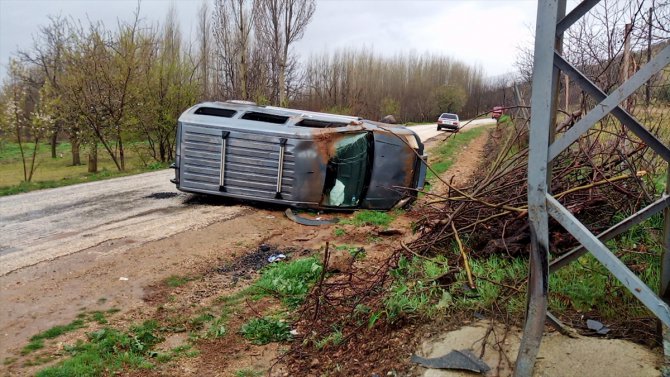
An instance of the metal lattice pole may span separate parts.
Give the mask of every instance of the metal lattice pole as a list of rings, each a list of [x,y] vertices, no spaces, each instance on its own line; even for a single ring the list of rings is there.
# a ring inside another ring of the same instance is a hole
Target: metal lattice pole
[[[631,115],[619,105],[637,89],[670,63],[670,45],[666,47],[637,72],[609,95],[604,92],[561,56],[562,38],[563,33],[597,4],[600,0],[584,0],[565,16],[565,0],[540,0],[538,5],[531,103],[531,115],[528,172],[528,213],[531,231],[531,246],[527,309],[524,333],[516,363],[515,377],[532,376],[535,361],[541,342],[547,311],[548,277],[550,270],[554,271],[570,263],[588,251],[614,275],[621,283],[653,313],[659,318],[665,329],[670,327],[670,198],[670,177],[665,192],[661,198],[598,235],[594,235],[551,195],[551,161],[609,113],[615,117],[660,156],[670,163],[670,150]],[[631,272],[603,243],[662,210],[665,216],[660,297]],[[557,141],[553,141],[555,105],[557,97],[556,84],[561,71],[599,103]],[[580,242],[581,246],[549,263],[549,245],[548,218],[549,214]],[[664,330],[664,346],[670,350],[670,334]]]

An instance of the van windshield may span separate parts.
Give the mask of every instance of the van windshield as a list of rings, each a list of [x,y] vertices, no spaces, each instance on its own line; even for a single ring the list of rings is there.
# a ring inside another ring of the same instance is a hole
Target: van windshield
[[[335,155],[328,161],[326,177],[323,194],[323,200],[322,204],[327,206],[348,207],[353,207],[357,206],[364,192],[367,177],[370,165],[370,143],[366,133],[362,133],[343,137],[335,145]]]

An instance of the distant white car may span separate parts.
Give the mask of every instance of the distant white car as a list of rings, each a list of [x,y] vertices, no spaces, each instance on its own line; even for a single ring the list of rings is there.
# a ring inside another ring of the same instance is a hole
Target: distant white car
[[[437,129],[438,131],[444,128],[448,130],[454,131],[458,131],[459,127],[460,127],[459,118],[457,114],[448,113],[444,113],[440,115],[437,121]]]

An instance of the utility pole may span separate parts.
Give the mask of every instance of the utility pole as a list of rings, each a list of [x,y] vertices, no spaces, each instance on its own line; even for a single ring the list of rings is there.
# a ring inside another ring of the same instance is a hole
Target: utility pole
[[[570,81],[569,80],[569,76],[566,74],[564,74],[564,78],[565,96],[565,109],[566,113],[570,113],[569,106],[569,85]]]
[[[651,61],[651,56],[652,34],[652,21],[653,7],[649,8],[648,31],[647,62]],[[648,81],[645,88],[645,101],[647,108],[650,104],[650,89],[651,83]]]

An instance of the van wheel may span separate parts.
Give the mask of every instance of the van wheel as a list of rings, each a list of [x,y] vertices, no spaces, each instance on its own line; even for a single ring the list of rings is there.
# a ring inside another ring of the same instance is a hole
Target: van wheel
[[[438,124],[437,129],[439,132],[441,129],[441,128]]]

